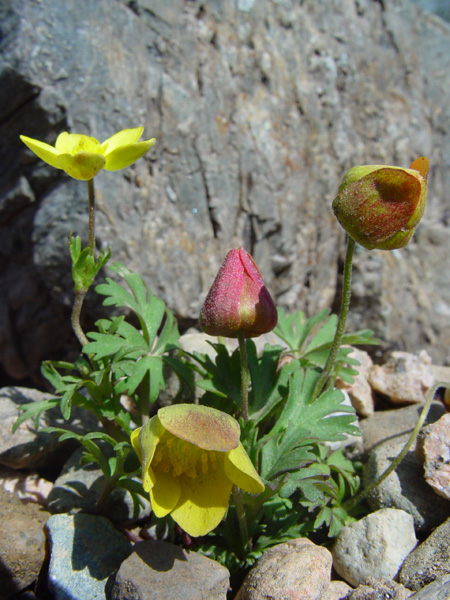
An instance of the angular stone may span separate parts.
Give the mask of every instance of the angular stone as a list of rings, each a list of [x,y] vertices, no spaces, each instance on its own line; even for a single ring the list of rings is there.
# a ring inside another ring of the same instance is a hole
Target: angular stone
[[[229,583],[229,573],[227,569],[216,562],[195,552],[190,552],[172,544],[154,540],[141,542],[136,544],[132,553],[121,565],[116,575],[112,593],[112,600],[180,600],[226,600]]]
[[[428,426],[422,430],[418,439],[416,454],[418,458],[424,467],[424,473],[426,481],[438,495],[450,500],[450,414],[446,413],[438,421]]]
[[[356,522],[346,526],[340,532],[332,549],[333,559],[333,566],[339,575],[352,586],[366,583],[370,577],[380,580],[389,580],[394,578],[398,572],[405,558],[416,545],[416,538],[413,517],[404,511],[391,508],[386,508],[370,514]]]
[[[111,594],[112,575],[119,567],[121,563],[131,553],[131,543],[105,518],[81,513],[74,516],[61,514],[51,516],[46,525],[46,532],[50,547],[50,559],[48,575],[48,587],[56,600],[103,600]]]
[[[410,553],[404,562],[399,575],[399,581],[409,588],[416,591],[420,589],[442,576],[450,576],[450,518],[432,532],[429,537]]]
[[[368,353],[357,348],[353,348],[349,356],[359,361],[359,365],[353,367],[359,374],[355,376],[353,384],[349,384],[338,378],[336,381],[336,387],[343,390],[347,391],[351,400],[352,404],[359,416],[368,417],[374,413],[374,402],[372,389],[368,381],[368,374],[373,365],[373,362]]]
[[[245,579],[237,595],[235,600],[263,600],[270,598],[277,600],[318,600],[329,587],[332,562],[332,555],[326,548],[316,545],[304,538],[299,538],[275,546],[265,551]]]
[[[447,600],[450,596],[450,574],[448,574],[440,577],[431,583],[427,585],[419,591],[414,594],[410,596],[408,600]]]
[[[434,383],[434,376],[431,364],[431,358],[425,351],[421,351],[418,355],[405,352],[393,352],[388,362],[383,365],[375,365],[370,369],[369,376],[369,383],[375,391],[381,393],[389,398],[393,404],[418,403],[425,402],[427,393]]]

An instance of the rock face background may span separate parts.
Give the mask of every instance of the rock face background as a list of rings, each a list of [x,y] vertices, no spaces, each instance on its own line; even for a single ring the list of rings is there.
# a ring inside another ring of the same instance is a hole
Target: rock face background
[[[427,213],[408,248],[390,253],[360,249],[355,259],[352,327],[372,327],[388,344],[411,351],[426,348],[437,363],[450,362],[450,270],[448,266],[450,242],[448,190],[450,186],[450,26],[407,0],[170,0],[67,0],[4,0],[0,6],[0,364],[6,379],[35,378],[41,359],[70,354],[78,348],[70,329],[71,284],[66,239],[71,231],[84,235],[87,230],[86,184],[72,180],[33,157],[18,139],[20,133],[53,143],[62,130],[91,134],[102,141],[122,128],[145,125],[145,138],[157,137],[157,145],[130,169],[113,173],[102,172],[95,180],[99,207],[97,229],[99,247],[112,245],[114,258],[141,273],[154,292],[161,295],[178,316],[182,327],[196,322],[199,308],[228,249],[243,244],[253,255],[278,303],[290,309],[303,309],[309,314],[335,303],[339,293],[339,271],[344,251],[344,235],[329,208],[344,171],[356,164],[383,163],[408,166],[415,157],[426,154],[432,162]],[[99,301],[93,294],[86,307],[87,326],[99,313]]]

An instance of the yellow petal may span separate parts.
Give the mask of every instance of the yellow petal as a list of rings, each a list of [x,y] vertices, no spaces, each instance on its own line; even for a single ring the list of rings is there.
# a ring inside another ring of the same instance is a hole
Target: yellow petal
[[[101,145],[97,139],[83,134],[72,134],[67,132],[63,132],[58,137],[55,144],[55,149],[61,153],[75,154],[79,152],[86,152],[99,154],[103,154],[101,150]]]
[[[107,149],[105,153],[106,163],[104,169],[110,171],[122,169],[130,165],[145,154],[153,145],[155,142],[155,138],[147,141],[137,142],[132,144],[116,147],[111,151]]]
[[[195,478],[183,476],[179,478],[181,486],[181,494],[177,505],[170,514],[185,532],[194,537],[205,535],[214,529],[223,518],[228,507],[232,484],[224,472],[222,463],[218,461],[217,468]]]
[[[252,463],[241,442],[238,447],[226,453],[224,460],[224,467],[226,475],[233,483],[243,490],[252,493],[259,493],[264,491],[264,485]]]
[[[103,155],[104,154],[108,153],[119,147],[127,145],[133,144],[138,141],[143,132],[144,127],[136,127],[138,128],[126,129],[122,130],[118,132],[103,142],[101,146]]]
[[[154,484],[154,474],[151,468],[151,463],[158,443],[165,432],[157,415],[155,415],[142,427],[132,432],[131,438],[131,442],[137,454],[142,465],[142,476],[144,489],[148,492]]]
[[[174,435],[203,449],[225,452],[237,447],[239,443],[240,429],[238,422],[231,416],[214,408],[191,404],[170,405],[158,410],[158,416],[165,429]]]
[[[172,472],[166,473],[160,470],[153,470],[154,484],[150,489],[150,498],[153,511],[158,518],[162,518],[172,511],[179,499],[180,495],[180,485],[179,478],[173,476]]]
[[[105,159],[101,154],[86,152],[80,152],[74,155],[66,153],[62,154],[58,157],[57,164],[70,176],[78,180],[90,180],[105,166]]]
[[[45,143],[26,136],[21,135],[20,138],[25,145],[37,155],[40,159],[54,167],[59,169],[63,168],[58,164],[58,161],[60,154],[55,148]]]

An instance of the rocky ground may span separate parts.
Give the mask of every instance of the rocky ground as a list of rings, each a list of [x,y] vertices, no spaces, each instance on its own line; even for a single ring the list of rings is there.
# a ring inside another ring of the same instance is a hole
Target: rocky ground
[[[208,558],[169,543],[140,537],[140,528],[122,527],[132,516],[133,508],[125,493],[115,493],[108,506],[109,519],[90,514],[101,480],[101,473],[90,466],[80,466],[80,450],[70,445],[56,447],[52,435],[36,432],[32,423],[24,423],[13,437],[10,432],[20,404],[41,399],[46,394],[25,388],[10,387],[0,390],[0,536],[4,542],[0,551],[0,600],[81,600],[92,599],[225,600],[230,597],[228,570]],[[267,550],[248,575],[239,591],[234,589],[234,600],[344,600],[376,600],[387,599],[442,600],[450,598],[450,417],[443,392],[432,404],[416,447],[410,450],[398,468],[369,497],[371,513],[342,530],[330,551],[305,539],[292,540]],[[365,459],[365,485],[380,474],[400,451],[419,418],[426,392],[437,381],[450,381],[450,367],[434,366],[425,351],[415,355],[397,352],[384,365],[374,366],[367,354],[354,350],[361,364],[360,373],[353,387],[343,385],[359,415],[362,436],[348,451]],[[75,431],[89,430],[90,425],[75,412],[71,424]],[[46,424],[59,424],[60,416],[49,411]],[[140,518],[145,520],[152,508],[148,504],[141,508]],[[192,344],[192,335],[183,337],[185,345]]]

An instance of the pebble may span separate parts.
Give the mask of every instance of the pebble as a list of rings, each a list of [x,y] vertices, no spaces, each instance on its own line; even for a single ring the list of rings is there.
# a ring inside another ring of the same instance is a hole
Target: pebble
[[[48,520],[45,528],[49,543],[50,551],[50,558],[48,574],[48,587],[55,600],[104,600],[109,597],[112,585],[111,577],[131,552],[131,543],[118,531],[114,528],[110,521],[103,517],[85,514],[69,515],[52,515]]]
[[[412,591],[392,580],[390,581],[379,581],[372,577],[369,577],[366,584],[358,586],[355,590],[346,597],[345,600],[406,600],[411,596]]]
[[[275,546],[264,552],[247,576],[234,600],[288,600],[319,600],[324,592],[329,588],[332,562],[331,553],[325,548],[314,544],[305,538],[298,538]]]
[[[353,588],[343,581],[339,580],[333,580],[325,591],[320,598],[320,600],[346,600],[349,594]]]
[[[425,479],[428,483],[438,495],[450,500],[450,414],[448,413],[441,417],[438,421],[422,429],[418,442],[416,450],[416,454],[420,462],[423,463]]]
[[[43,527],[49,515],[36,504],[24,504],[14,495],[0,488],[0,538],[1,542],[0,547],[0,598],[4,599],[9,598],[23,590],[35,581],[41,568],[45,554],[45,537],[43,531]]]
[[[450,517],[445,522],[433,531],[425,541],[412,551],[405,561],[399,574],[399,581],[412,590],[416,591],[443,575],[450,575]]]
[[[16,432],[12,435],[12,427],[21,413],[19,407],[29,403],[54,398],[51,394],[44,393],[34,389],[13,386],[0,388],[0,465],[15,469],[25,469],[50,468],[61,465],[65,458],[78,444],[71,440],[59,444],[57,434],[44,432],[36,429],[34,419],[30,418],[21,424]],[[85,433],[97,429],[97,422],[93,415],[74,406],[70,422],[64,420],[58,406],[43,413],[40,420],[40,428],[48,426],[61,427],[80,433]]]
[[[417,531],[429,531],[443,522],[450,513],[450,502],[436,495],[432,488],[425,484],[422,466],[417,458],[414,450],[410,450],[403,459],[394,472],[390,475],[366,497],[371,509],[376,510],[387,507],[394,507],[405,511],[413,516]],[[405,439],[386,441],[377,446],[371,453],[364,469],[364,486],[366,487],[381,475],[403,448]]]
[[[98,465],[92,463],[85,465],[80,464],[84,449],[80,448],[69,458],[60,475],[56,480],[47,500],[47,509],[54,513],[67,513],[74,514],[81,511],[91,513],[96,511],[96,502],[103,487],[104,477]],[[128,491],[116,487],[112,492],[108,500],[103,514],[115,521],[142,518],[150,515],[151,511],[150,501],[140,497],[143,503],[136,515],[132,498]]]
[[[373,366],[373,361],[368,353],[357,348],[353,348],[349,356],[359,361],[359,365],[351,367],[358,371],[358,375],[354,377],[354,384],[348,384],[338,377],[335,386],[348,392],[352,404],[358,415],[362,417],[368,417],[374,413],[374,402],[372,389],[368,380],[368,374]]]
[[[433,582],[426,586],[421,590],[409,597],[409,600],[449,600],[450,596],[450,573],[437,579]]]
[[[379,580],[391,580],[396,576],[405,558],[416,545],[416,538],[414,528],[414,522],[412,516],[404,511],[392,508],[386,508],[370,514],[342,529],[337,538],[333,547],[333,566],[337,573],[348,583],[355,586],[366,583],[369,577],[373,577]]]
[[[369,382],[371,386],[375,391],[383,394],[389,398],[392,403],[397,404],[425,402],[427,392],[433,385],[435,380],[431,362],[431,357],[423,350],[416,354],[412,354],[398,351],[392,353],[388,361],[382,365],[375,365],[370,369],[369,376]]]
[[[229,573],[227,569],[216,562],[196,552],[190,552],[168,542],[156,541],[151,540],[137,543],[129,557],[122,563],[116,575],[112,593],[112,600],[226,600],[229,586]]]
[[[13,494],[19,499],[25,502],[34,502],[46,507],[48,497],[53,487],[53,483],[37,475],[36,473],[28,474],[24,472],[4,467],[0,467],[0,487]]]
[[[382,442],[403,436],[402,440],[406,442],[410,434],[416,425],[420,416],[423,406],[416,404],[390,410],[378,411],[368,418],[360,421],[360,426],[363,438],[363,447],[365,452],[369,451]],[[442,403],[438,401],[432,401],[425,424],[433,423],[439,419],[445,413],[445,409]]]

